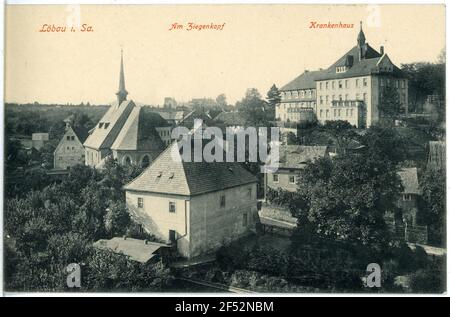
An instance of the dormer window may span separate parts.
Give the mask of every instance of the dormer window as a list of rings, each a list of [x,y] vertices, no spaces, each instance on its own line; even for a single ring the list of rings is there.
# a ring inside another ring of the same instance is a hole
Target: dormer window
[[[337,66],[336,69],[336,73],[341,73],[346,72],[347,68],[346,66]]]
[[[101,122],[99,124],[99,128],[102,128],[104,124],[105,123]]]
[[[110,123],[105,123],[104,128],[107,129],[109,127]]]

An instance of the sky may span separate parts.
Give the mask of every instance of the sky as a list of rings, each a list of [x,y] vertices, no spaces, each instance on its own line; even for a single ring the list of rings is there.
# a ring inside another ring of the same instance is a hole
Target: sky
[[[129,93],[128,99],[145,104],[162,105],[165,97],[172,97],[183,103],[193,98],[216,97],[224,92],[230,105],[243,98],[247,88],[257,88],[264,97],[273,83],[281,87],[306,70],[314,70],[328,67],[355,45],[361,20],[367,43],[376,49],[383,45],[387,54],[396,65],[421,61],[434,62],[445,45],[445,5],[281,5],[87,5],[81,6],[53,5],[10,5],[6,7],[5,48],[5,102],[73,103],[107,104],[115,100],[119,81],[120,52],[123,48],[126,89]],[[92,27],[93,32],[82,32],[76,27],[76,32],[39,32],[44,24],[66,27],[70,21]],[[353,24],[354,28],[310,28],[311,22]],[[222,30],[186,30],[189,22],[201,25],[206,24],[224,25]],[[185,29],[168,30],[174,22],[183,25]]]

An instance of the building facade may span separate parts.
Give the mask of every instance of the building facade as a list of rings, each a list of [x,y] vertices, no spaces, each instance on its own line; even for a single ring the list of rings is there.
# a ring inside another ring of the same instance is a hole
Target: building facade
[[[256,177],[243,168],[239,163],[203,162],[185,162],[181,160],[177,143],[173,143],[143,173],[125,187],[127,207],[133,219],[142,226],[144,230],[167,242],[175,243],[178,251],[183,257],[190,258],[216,250],[225,243],[232,241],[248,234],[254,229],[258,218],[257,208]]]
[[[408,96],[408,81],[402,72],[390,59],[381,45],[379,53],[367,43],[361,26],[357,39],[357,44],[327,69],[316,71],[306,71],[291,82],[281,88],[281,102],[276,108],[276,119],[283,121],[301,122],[303,120],[312,120],[306,115],[298,114],[300,110],[308,109],[315,114],[316,119],[322,123],[327,121],[342,120],[346,121],[358,128],[365,128],[378,123],[382,114],[379,109],[379,105],[383,102],[384,93],[387,86],[394,87],[397,92],[400,103],[400,112],[407,114]]]
[[[280,145],[279,150],[279,169],[274,173],[265,173],[265,193],[270,188],[275,190],[280,189],[295,192],[298,187],[297,183],[299,175],[308,162],[313,161],[319,158],[324,158],[329,157],[329,148],[326,146],[311,146],[289,145]]]
[[[70,117],[64,120],[66,127],[65,133],[60,141],[57,146],[54,152],[54,169],[66,169],[76,165],[85,163],[85,150],[83,145],[84,137],[84,133],[76,133],[72,125],[72,120]]]

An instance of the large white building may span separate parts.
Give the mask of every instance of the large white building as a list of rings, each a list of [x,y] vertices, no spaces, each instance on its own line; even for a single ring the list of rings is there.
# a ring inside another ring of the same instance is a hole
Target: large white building
[[[174,243],[179,253],[184,257],[191,258],[201,254],[211,252],[223,245],[246,235],[255,230],[258,219],[256,186],[258,179],[238,163],[197,161],[193,159],[189,162],[183,160],[179,151],[177,142],[173,142],[145,171],[131,182],[125,186],[127,208],[135,222],[141,225],[143,230],[154,235],[163,241]]]
[[[368,127],[378,122],[380,118],[380,112],[378,107],[382,100],[384,88],[390,84],[398,90],[402,110],[407,114],[408,94],[408,82],[401,70],[392,62],[381,45],[379,52],[366,43],[362,25],[357,38],[357,44],[327,69],[315,71],[306,71],[289,83],[281,88],[281,101],[276,108],[276,118],[281,121],[298,122],[311,120],[312,113],[321,124],[328,120],[344,120],[359,128]]]

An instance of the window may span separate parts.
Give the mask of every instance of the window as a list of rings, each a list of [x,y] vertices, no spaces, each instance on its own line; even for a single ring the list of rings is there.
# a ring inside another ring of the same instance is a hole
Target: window
[[[334,109],[333,114],[335,118],[337,115],[337,109]]]
[[[327,87],[325,87],[328,91],[329,84],[328,80],[325,85]]]
[[[278,183],[279,182],[279,178],[278,174],[273,174],[273,181],[274,183]]]
[[[327,94],[326,99],[326,104],[329,104],[329,97]]]
[[[246,227],[248,223],[247,217],[247,213],[245,211],[243,214],[243,226]]]
[[[69,140],[70,140],[70,136],[67,136],[66,139]]]
[[[348,80],[345,80],[345,88],[348,88]]]
[[[143,203],[143,199],[142,197],[138,197],[137,204],[138,208],[143,208],[144,202]]]
[[[323,96],[320,96],[320,104],[323,104]]]
[[[366,87],[367,85],[367,78],[363,78],[363,86]]]
[[[341,90],[343,88],[342,85],[342,81],[340,81],[338,82],[338,86]]]
[[[102,128],[104,124],[105,123],[101,122],[99,124],[99,128]]]
[[[252,190],[250,187],[247,191],[247,194],[250,199],[252,196]]]
[[[359,79],[356,79],[355,82],[355,86],[358,87],[359,87]]]
[[[289,178],[289,183],[291,184],[295,184],[295,176],[294,175],[290,175]]]
[[[169,212],[171,213],[175,213],[176,211],[176,206],[175,202],[169,202]]]
[[[169,230],[169,238],[170,242],[175,242],[176,240],[176,231],[174,230]]]
[[[323,114],[323,110],[321,108],[320,113],[320,118],[322,118]]]
[[[109,127],[110,123],[105,123],[105,124],[104,128],[107,129]]]
[[[338,117],[341,117],[341,109],[338,109]]]
[[[322,82],[320,82],[319,85],[319,89],[322,90]]]
[[[220,207],[225,207],[225,195],[222,195],[220,198]]]
[[[326,118],[330,117],[329,116],[329,111],[327,108],[326,113]]]
[[[74,140],[74,136],[71,136],[71,140],[73,141]]]
[[[332,81],[332,89],[335,89],[335,81]]]

